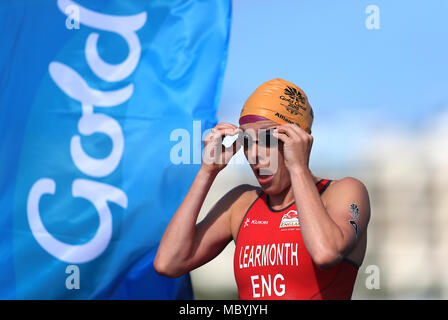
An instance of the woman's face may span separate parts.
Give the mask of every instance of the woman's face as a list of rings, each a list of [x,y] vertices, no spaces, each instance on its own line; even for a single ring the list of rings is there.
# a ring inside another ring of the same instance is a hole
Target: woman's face
[[[264,120],[251,123],[247,123],[240,126],[242,131],[244,153],[258,181],[264,192],[268,194],[277,194],[281,192],[286,188],[290,186],[290,178],[289,173],[284,163],[283,150],[283,143],[272,136],[272,131],[278,124],[270,120]]]

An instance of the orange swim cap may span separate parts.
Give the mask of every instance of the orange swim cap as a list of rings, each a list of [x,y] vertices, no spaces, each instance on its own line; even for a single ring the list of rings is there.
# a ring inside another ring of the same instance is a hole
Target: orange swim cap
[[[313,111],[304,92],[297,86],[283,79],[274,79],[264,83],[258,87],[246,101],[242,109],[240,116],[240,124],[242,124],[242,117],[251,118],[247,116],[256,116],[268,119],[280,124],[289,123],[294,123],[298,125],[304,130],[311,134],[311,128],[314,116]]]

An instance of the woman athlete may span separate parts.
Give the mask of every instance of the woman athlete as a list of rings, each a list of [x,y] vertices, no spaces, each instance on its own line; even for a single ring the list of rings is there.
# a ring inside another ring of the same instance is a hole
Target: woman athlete
[[[155,270],[160,274],[171,277],[178,277],[206,263],[216,257],[231,240],[235,241],[234,270],[240,299],[350,299],[359,267],[365,255],[370,208],[368,192],[362,182],[354,178],[348,177],[338,180],[323,179],[312,174],[308,165],[313,139],[311,132],[313,112],[304,92],[293,84],[281,79],[274,79],[263,84],[251,95],[244,105],[239,121],[240,127],[227,123],[219,123],[205,139],[203,163],[189,191],[164,232],[154,263]],[[260,186],[240,185],[231,190],[218,201],[200,223],[196,224],[197,218],[206,196],[216,176],[225,166],[241,145]],[[224,136],[238,134],[239,138],[228,149],[221,145]]]

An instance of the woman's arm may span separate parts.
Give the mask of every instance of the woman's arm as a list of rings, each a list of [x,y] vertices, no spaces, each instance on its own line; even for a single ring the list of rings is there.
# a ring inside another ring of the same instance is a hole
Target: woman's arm
[[[351,252],[361,238],[365,231],[370,217],[370,208],[368,194],[366,188],[359,180],[352,178],[347,178],[334,182],[327,190],[326,208],[323,204],[310,172],[302,171],[292,171],[291,179],[298,212],[302,236],[306,247],[316,265],[323,269],[330,268],[338,263]]]
[[[221,252],[232,238],[230,223],[231,207],[235,197],[235,190],[231,191],[220,200],[210,211],[205,219],[196,226],[197,218],[204,201],[216,176],[225,166],[238,149],[236,145],[228,148],[223,148],[220,161],[204,156],[203,163],[189,191],[171,220],[162,237],[154,262],[154,268],[158,273],[166,276],[177,277],[209,261]],[[204,149],[212,150],[214,145],[220,147],[223,135],[234,133],[238,128],[229,124],[218,124],[215,129],[205,140]]]
[[[325,269],[333,266],[340,262],[354,247],[365,231],[370,217],[370,206],[367,190],[361,182],[353,178],[346,178],[336,182],[328,188],[326,206],[322,202],[308,166],[309,158],[313,140],[311,136],[297,126],[287,124],[279,127],[276,136],[284,142],[284,151],[285,163],[289,171],[300,222],[302,236],[306,247],[313,260],[320,268]]]

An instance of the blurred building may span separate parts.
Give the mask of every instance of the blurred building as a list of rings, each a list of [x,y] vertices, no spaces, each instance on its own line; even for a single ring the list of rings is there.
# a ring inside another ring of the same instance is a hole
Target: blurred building
[[[381,291],[374,294],[384,298],[423,298],[448,299],[448,271],[445,267],[448,263],[448,233],[444,232],[448,225],[448,151],[448,113],[443,113],[415,130],[383,132],[376,136],[373,142],[362,152],[365,156],[359,176],[366,184],[370,193],[372,212],[372,217],[369,233],[367,256],[364,265],[375,264],[379,266],[381,271]],[[367,291],[364,285],[359,285],[355,293],[361,298],[369,298],[372,293]]]
[[[370,196],[372,215],[368,231],[368,243],[367,254],[359,272],[354,292],[353,299],[448,299],[448,232],[444,232],[448,225],[448,181],[448,112],[439,116],[416,130],[382,130],[366,143],[364,150],[360,150],[359,166],[348,171],[331,168],[311,168],[317,176],[339,179],[345,176],[355,176],[366,184]],[[237,291],[233,271],[233,254],[235,246],[232,241],[219,256],[209,263],[192,272],[193,285],[196,299],[237,299]],[[202,219],[214,203],[229,190],[235,186],[244,183],[258,184],[247,163],[230,165],[219,174],[213,185],[201,211],[199,219]],[[376,265],[380,272],[380,289],[370,289],[366,288],[366,281],[370,274],[365,271],[368,265]],[[241,157],[234,162],[241,163]]]

